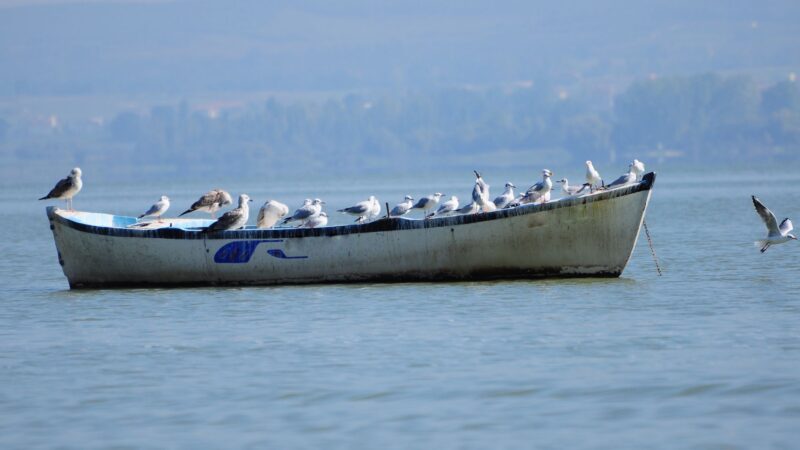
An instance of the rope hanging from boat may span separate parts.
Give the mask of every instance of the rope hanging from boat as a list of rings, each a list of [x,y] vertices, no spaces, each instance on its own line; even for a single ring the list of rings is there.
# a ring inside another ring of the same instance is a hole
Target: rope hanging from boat
[[[658,276],[662,276],[662,272],[659,265],[652,241],[646,222],[646,220],[643,220],[643,224],[646,235],[651,253],[657,270]]]

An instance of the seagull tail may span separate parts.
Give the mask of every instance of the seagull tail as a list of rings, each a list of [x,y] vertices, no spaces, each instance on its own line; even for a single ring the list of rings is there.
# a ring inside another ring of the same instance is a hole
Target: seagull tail
[[[139,216],[136,218],[140,219],[146,216],[146,214],[143,214]]]
[[[179,213],[179,217],[192,212],[193,210],[191,209],[189,209],[185,211],[180,214]]]
[[[51,198],[48,196],[44,196],[44,197],[37,199],[40,200],[45,200]]]

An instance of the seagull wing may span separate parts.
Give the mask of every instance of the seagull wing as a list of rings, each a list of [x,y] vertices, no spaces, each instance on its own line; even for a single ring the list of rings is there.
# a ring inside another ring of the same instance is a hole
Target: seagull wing
[[[267,204],[265,204],[260,208],[256,223],[260,224],[263,222],[268,211],[269,206],[270,206],[268,202]]]
[[[139,218],[143,218],[143,217],[152,215],[159,211],[160,207],[160,203],[155,203],[157,204],[152,205],[145,213],[139,216]]]
[[[58,181],[54,188],[45,196],[39,199],[42,200],[52,198],[56,198],[61,196],[73,187],[73,183],[72,178],[68,177]]]
[[[770,235],[776,234],[780,235],[781,233],[778,227],[777,220],[775,216],[759,199],[754,196],[752,196],[753,203],[757,212],[766,226]],[[789,220],[789,226],[791,226],[791,222]]]
[[[422,197],[424,198],[420,198],[418,202],[411,208],[415,209],[424,209],[428,204],[431,200],[431,199],[427,197]]]
[[[789,218],[785,218],[781,223],[779,227],[779,230],[782,236],[786,236],[787,234],[793,230],[793,226],[792,222]]]
[[[630,173],[628,173],[621,176],[605,187],[610,188],[626,184],[630,182]]]
[[[240,208],[236,208],[225,213],[215,222],[209,227],[209,231],[225,230],[229,229],[240,219],[243,212]]]
[[[368,212],[371,206],[370,202],[360,202],[353,206],[339,210],[337,211],[341,212],[354,215],[362,215]]]

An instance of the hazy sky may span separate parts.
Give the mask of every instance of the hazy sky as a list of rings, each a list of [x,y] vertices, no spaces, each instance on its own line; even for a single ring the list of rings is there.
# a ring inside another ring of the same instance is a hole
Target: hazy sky
[[[651,74],[688,74],[712,71],[743,72],[774,79],[799,68],[800,50],[800,2],[785,1],[751,2],[678,0],[663,2],[570,0],[554,2],[526,1],[363,2],[350,0],[333,2],[257,1],[89,2],[0,0],[0,96],[29,95],[124,93],[192,93],[222,91],[301,91],[411,88],[462,85],[489,85],[528,81],[620,83]]]

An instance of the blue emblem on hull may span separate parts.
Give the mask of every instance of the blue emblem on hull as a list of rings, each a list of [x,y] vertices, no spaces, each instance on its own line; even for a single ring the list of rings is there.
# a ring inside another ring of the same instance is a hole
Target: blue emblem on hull
[[[282,242],[282,240],[252,240],[248,241],[237,241],[226,244],[217,251],[214,256],[214,262],[219,263],[246,263],[250,260],[258,245],[265,242],[270,243]]]
[[[268,252],[267,253],[272,256],[281,259],[304,259],[309,257],[307,256],[287,256],[283,250],[279,249],[270,249],[266,251]]]
[[[214,254],[214,263],[237,264],[241,264],[249,262],[259,244],[264,243],[278,243],[284,241],[280,239],[275,240],[259,240],[237,241],[231,242],[223,246]],[[304,259],[309,256],[287,256],[284,251],[280,249],[268,249],[267,254],[276,258],[283,259]]]

